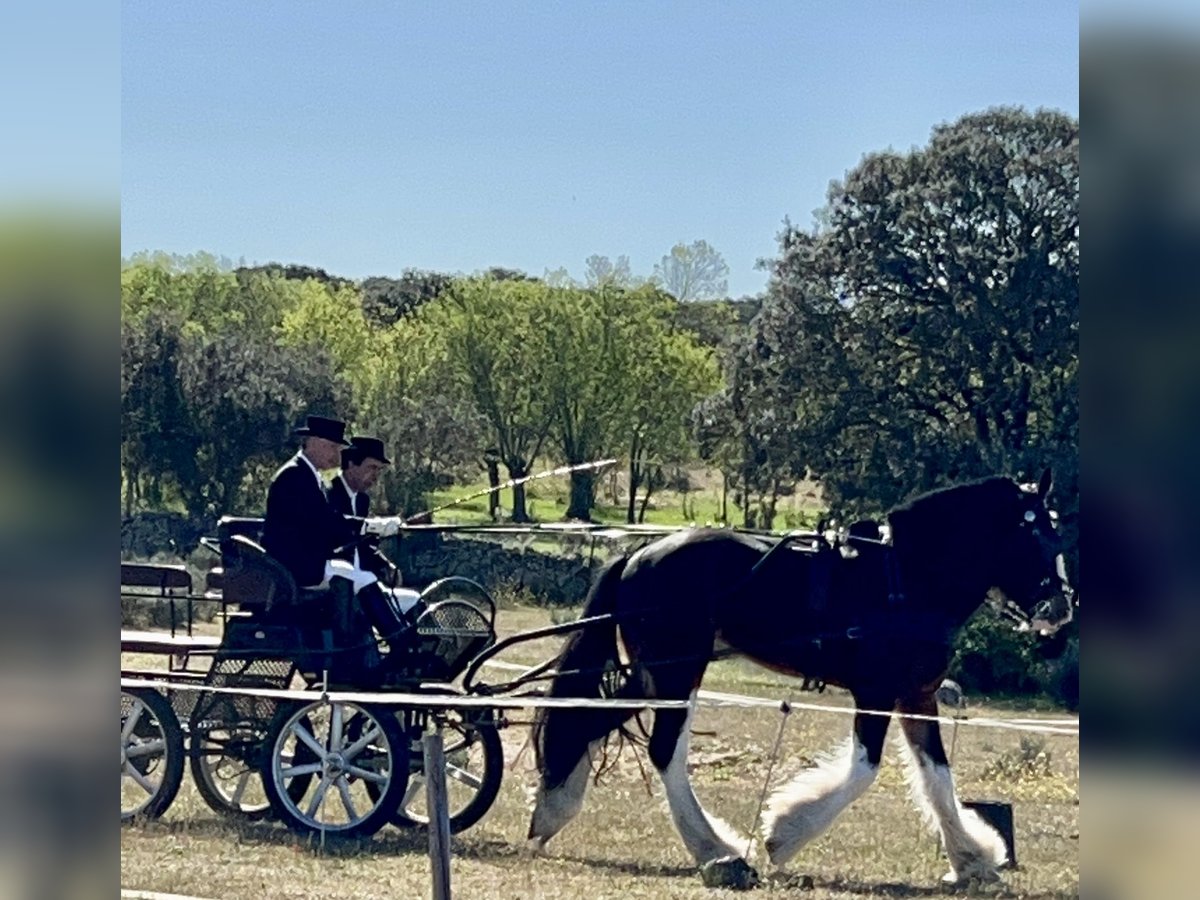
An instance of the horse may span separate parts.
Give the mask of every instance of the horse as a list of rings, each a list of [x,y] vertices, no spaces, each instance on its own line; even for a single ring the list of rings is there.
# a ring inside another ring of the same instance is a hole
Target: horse
[[[823,831],[871,785],[879,768],[891,716],[879,712],[931,717],[939,713],[935,693],[947,673],[954,635],[984,602],[992,603],[1023,628],[1049,634],[1070,620],[1077,601],[1066,577],[1059,538],[1045,502],[1052,480],[1048,470],[1035,485],[997,476],[926,493],[891,511],[883,523],[858,523],[842,550],[799,548],[796,541],[718,529],[693,529],[668,535],[606,565],[590,587],[582,617],[597,620],[570,635],[556,659],[547,695],[568,698],[615,697],[625,700],[691,700],[687,708],[657,708],[645,744],[665,787],[670,813],[683,843],[698,864],[742,855],[748,841],[702,807],[689,781],[687,763],[694,699],[711,659],[737,654],[775,671],[845,688],[856,705],[849,739],[838,751],[773,795],[761,819],[770,863],[781,866]],[[527,837],[531,850],[538,852],[580,812],[592,767],[614,731],[624,734],[637,709],[542,707],[536,715],[532,736],[539,778]],[[995,880],[1006,853],[1003,838],[972,810],[960,806],[936,719],[901,717],[913,797],[929,825],[940,831],[951,869],[945,881]]]

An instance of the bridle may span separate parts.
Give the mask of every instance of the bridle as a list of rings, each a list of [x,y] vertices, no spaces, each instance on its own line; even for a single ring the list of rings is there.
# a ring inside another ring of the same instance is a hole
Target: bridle
[[[1072,598],[1068,601],[1070,606],[1078,605],[1078,601],[1066,577],[1063,565],[1061,540],[1056,532],[1052,532],[1053,540],[1049,549],[1056,561],[1055,573],[1044,576],[1037,584],[1039,596],[1044,597],[1035,602],[1032,614],[1007,597],[996,598],[990,591],[988,600],[1000,614],[1013,621],[1018,631],[1030,630],[1039,610],[1050,605],[1056,594]],[[1032,536],[1044,548],[1046,539],[1037,524],[1037,512],[1027,508],[1018,527]],[[1053,511],[1047,511],[1052,523],[1058,518]]]

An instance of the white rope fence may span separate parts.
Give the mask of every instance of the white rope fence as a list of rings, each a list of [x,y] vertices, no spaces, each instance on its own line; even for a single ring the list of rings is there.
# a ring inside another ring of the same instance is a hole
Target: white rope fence
[[[384,692],[303,690],[213,686],[191,681],[174,681],[122,676],[121,688],[204,692],[310,702],[341,702],[386,706],[446,709],[525,709],[548,708],[591,709],[687,709],[692,705],[690,700],[635,700],[561,697],[482,695],[468,696],[444,692]],[[878,710],[863,710],[835,705],[788,701],[703,690],[698,692],[695,705],[719,708],[759,708],[782,709],[784,703],[792,710],[803,710],[849,715],[864,714],[968,726],[1011,730],[1027,733],[1078,736],[1078,719],[1000,719],[992,717],[946,717]]]

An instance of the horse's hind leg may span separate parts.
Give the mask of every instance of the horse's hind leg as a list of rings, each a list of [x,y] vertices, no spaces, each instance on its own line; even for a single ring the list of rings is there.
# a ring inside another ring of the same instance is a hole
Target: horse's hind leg
[[[591,761],[603,739],[598,739],[586,747],[586,751],[578,757],[566,776],[559,781],[549,782],[543,777],[539,782],[534,799],[534,807],[527,836],[529,846],[532,851],[541,851],[547,842],[575,818],[581,810],[591,772]]]
[[[727,856],[742,856],[746,849],[746,842],[730,826],[706,812],[695,795],[687,770],[687,760],[690,743],[690,728],[695,706],[686,709],[659,709],[655,711],[655,721],[649,744],[649,754],[663,781],[672,818],[687,849],[699,864]]]
[[[940,832],[952,870],[943,880],[950,882],[959,882],[974,878],[994,881],[997,877],[996,870],[1006,859],[1006,847],[1002,837],[973,811],[962,808],[956,795],[950,768],[941,739],[937,721],[902,719],[901,723],[908,751],[905,758],[913,800],[929,824]],[[900,702],[901,712],[926,716],[937,716],[936,698],[931,694]]]
[[[851,739],[814,768],[807,769],[772,797],[764,818],[767,851],[772,862],[780,865],[793,857],[800,848],[830,827],[838,815],[870,786],[879,770],[889,717],[858,712],[855,718]]]
[[[635,710],[589,709],[547,709],[540,725],[541,734],[534,738],[541,741],[540,756],[541,775],[536,792],[527,838],[531,849],[538,851],[577,816],[582,807],[591,771],[591,764],[609,734],[634,715]],[[637,691],[627,690],[618,695],[630,698]]]

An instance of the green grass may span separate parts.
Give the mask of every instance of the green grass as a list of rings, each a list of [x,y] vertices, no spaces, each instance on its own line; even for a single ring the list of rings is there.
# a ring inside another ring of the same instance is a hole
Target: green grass
[[[719,475],[701,468],[689,472],[695,488],[685,493],[672,490],[655,491],[644,518],[646,524],[681,526],[721,522],[721,492]],[[569,476],[553,476],[527,484],[527,511],[535,521],[550,522],[563,520],[569,497]],[[812,527],[824,510],[818,492],[805,484],[794,494],[779,500],[775,525],[778,529]],[[604,478],[597,484],[597,501],[592,510],[593,521],[609,524],[620,524],[626,521],[627,495],[619,491],[615,501]],[[436,515],[436,521],[443,523],[479,524],[490,522],[487,496],[482,496],[456,504]],[[488,485],[482,481],[431,492],[429,507],[437,507],[452,503],[485,489]],[[499,491],[501,515],[506,518],[512,514],[512,489]],[[742,518],[730,495],[727,506],[730,523],[741,524]],[[639,494],[636,516],[641,502]]]
[[[580,816],[550,844],[546,856],[530,859],[523,850],[528,818],[527,790],[536,783],[526,742],[529,713],[516,711],[503,734],[507,769],[498,802],[477,826],[452,839],[452,885],[455,897],[602,900],[609,898],[719,898],[733,895],[704,888],[666,812],[663,788],[646,759],[627,749],[605,781],[592,788]],[[121,829],[123,886],[210,898],[384,898],[429,896],[427,846],[420,835],[388,827],[369,843],[312,848],[275,823],[224,822],[203,805],[188,777],[176,802],[161,821]],[[963,799],[1003,799],[1013,803],[1019,870],[1005,873],[1003,887],[984,889],[984,895],[1011,898],[1062,898],[1079,896],[1079,740],[1056,734],[1037,739],[1036,754],[1018,732],[961,726],[953,746],[955,777]],[[759,855],[753,860],[765,877],[765,886],[755,895],[767,898],[927,897],[941,895],[938,881],[947,868],[935,840],[922,826],[907,796],[894,746],[889,742],[882,771],[872,788],[784,869],[773,872]],[[785,719],[775,710],[701,707],[694,722],[691,765],[696,792],[707,808],[745,834],[755,820],[765,780],[774,789],[849,732],[848,716],[797,709]],[[736,660],[712,666],[704,687],[847,707],[843,693],[799,694],[798,683]],[[503,636],[549,623],[549,611],[518,606],[501,610],[498,623]],[[512,648],[503,659],[529,665],[558,650],[557,638]],[[1020,709],[970,708],[972,716],[1016,717]],[[775,762],[770,758],[783,721],[782,753]]]

